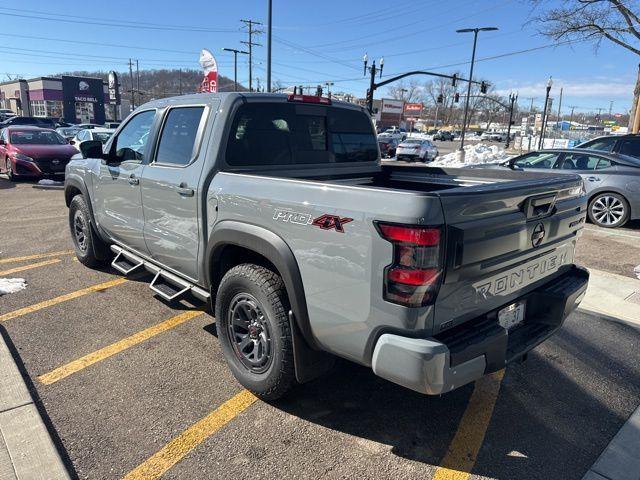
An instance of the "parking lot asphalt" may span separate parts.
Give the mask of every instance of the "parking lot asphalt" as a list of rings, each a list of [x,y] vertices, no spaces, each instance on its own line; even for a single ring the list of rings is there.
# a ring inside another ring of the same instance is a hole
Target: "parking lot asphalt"
[[[440,397],[426,397],[379,379],[368,369],[340,360],[329,375],[299,387],[289,398],[269,404],[255,399],[238,385],[228,371],[216,338],[215,319],[195,304],[168,305],[152,295],[147,277],[126,280],[111,270],[90,270],[73,259],[62,189],[40,189],[29,183],[13,185],[0,178],[0,277],[24,277],[28,283],[26,290],[0,297],[0,327],[6,329],[37,392],[45,412],[78,478],[291,478],[580,479],[640,402],[640,332],[633,327],[583,313],[572,313],[560,333],[533,351],[526,362]],[[588,224],[579,243],[579,258],[586,265],[624,275],[640,253],[639,227],[602,233]]]

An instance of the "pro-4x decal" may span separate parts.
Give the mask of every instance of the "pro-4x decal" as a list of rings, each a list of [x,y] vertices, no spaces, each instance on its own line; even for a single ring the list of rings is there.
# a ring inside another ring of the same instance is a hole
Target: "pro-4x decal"
[[[341,217],[334,215],[325,214],[313,220],[312,225],[319,227],[324,230],[330,230],[335,229],[337,232],[344,233],[343,225],[354,220],[351,218]]]

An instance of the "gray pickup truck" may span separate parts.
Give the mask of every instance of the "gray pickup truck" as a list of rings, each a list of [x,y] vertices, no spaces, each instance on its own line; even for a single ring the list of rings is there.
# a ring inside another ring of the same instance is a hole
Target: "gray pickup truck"
[[[368,113],[359,106],[314,96],[235,93],[188,95],[146,103],[130,115],[105,145],[86,141],[66,169],[65,191],[71,234],[79,261],[90,267],[108,262],[125,276],[145,270],[153,274],[151,289],[168,302],[188,296],[206,302],[215,315],[220,343],[230,369],[241,384],[264,399],[279,398],[294,386],[328,371],[336,355],[372,368],[376,375],[424,394],[442,394],[506,366],[552,335],[584,297],[589,273],[574,264],[574,249],[586,216],[586,199],[580,176],[477,169],[448,169],[381,164],[375,132]]]

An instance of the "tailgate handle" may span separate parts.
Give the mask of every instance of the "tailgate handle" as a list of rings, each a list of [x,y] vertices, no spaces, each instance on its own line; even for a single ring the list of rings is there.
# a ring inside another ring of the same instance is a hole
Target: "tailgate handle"
[[[552,214],[555,206],[556,198],[556,194],[549,195],[532,197],[527,198],[524,203],[524,212],[527,219],[535,219],[544,217]]]

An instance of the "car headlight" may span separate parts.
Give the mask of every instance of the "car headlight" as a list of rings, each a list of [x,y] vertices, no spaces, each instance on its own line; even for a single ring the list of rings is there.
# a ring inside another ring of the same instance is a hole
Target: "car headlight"
[[[19,160],[34,163],[35,163],[34,159],[26,155],[19,153],[18,153],[14,155],[14,159]]]

